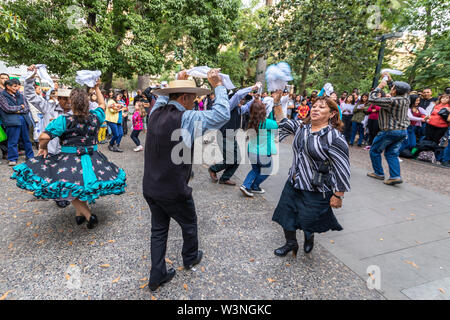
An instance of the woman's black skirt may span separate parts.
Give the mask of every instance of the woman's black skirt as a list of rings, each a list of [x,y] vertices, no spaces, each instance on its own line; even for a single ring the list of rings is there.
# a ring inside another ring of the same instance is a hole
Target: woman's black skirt
[[[314,192],[295,189],[288,180],[285,185],[278,204],[273,215],[272,220],[280,224],[285,229],[289,231],[294,231],[298,229],[312,233],[321,233],[330,230],[339,231],[344,229],[338,222],[330,206],[330,199],[333,192],[325,192],[325,198],[323,192]]]

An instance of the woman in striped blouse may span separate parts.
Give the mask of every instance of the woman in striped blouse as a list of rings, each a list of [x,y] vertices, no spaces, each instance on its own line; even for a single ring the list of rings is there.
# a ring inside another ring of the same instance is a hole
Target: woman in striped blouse
[[[310,116],[303,121],[283,119],[279,124],[280,134],[280,141],[290,134],[294,135],[293,145],[294,156],[293,163],[289,171],[289,175],[274,213],[272,220],[280,224],[283,228],[287,244],[275,250],[275,255],[284,256],[291,251],[296,255],[299,246],[296,237],[296,229],[303,230],[305,238],[304,247],[305,253],[310,253],[313,248],[315,232],[321,233],[330,230],[342,230],[331,208],[341,208],[344,192],[350,191],[350,173],[349,152],[346,140],[341,132],[344,126],[339,117],[339,111],[335,100],[320,96],[312,106]],[[325,178],[322,183],[317,178],[320,171]],[[275,104],[279,102],[280,93],[275,93]]]

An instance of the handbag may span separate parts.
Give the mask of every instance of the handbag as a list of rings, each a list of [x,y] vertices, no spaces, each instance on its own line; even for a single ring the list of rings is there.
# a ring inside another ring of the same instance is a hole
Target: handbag
[[[418,156],[417,160],[425,161],[426,162],[430,162],[434,164],[436,163],[436,159],[435,155],[433,151],[421,151]]]
[[[6,140],[7,140],[7,136],[2,126],[0,126],[0,142],[2,142]]]
[[[444,121],[448,122],[448,119],[450,112],[447,108],[442,108],[438,113],[438,115],[442,117],[444,120]]]

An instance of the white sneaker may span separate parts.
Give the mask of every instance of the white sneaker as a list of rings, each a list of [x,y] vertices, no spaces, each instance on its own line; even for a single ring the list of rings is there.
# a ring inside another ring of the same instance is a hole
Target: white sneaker
[[[139,150],[139,146],[135,147],[133,150],[134,152],[138,152]]]
[[[399,157],[400,158],[398,158],[400,163],[404,161]]]
[[[141,145],[137,147],[138,149],[138,151],[142,151],[143,150],[143,146]]]
[[[254,195],[251,191],[243,186],[241,186],[240,189],[245,195],[249,197],[253,197]]]

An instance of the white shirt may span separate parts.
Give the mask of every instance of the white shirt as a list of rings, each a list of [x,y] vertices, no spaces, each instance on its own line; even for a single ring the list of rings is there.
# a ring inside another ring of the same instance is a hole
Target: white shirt
[[[344,103],[339,107],[341,107],[341,111],[343,115],[351,115],[353,114],[353,110],[355,105],[351,104]]]
[[[281,97],[280,101],[282,108],[283,114],[283,118],[286,118],[287,116],[287,108],[289,100],[289,95],[286,95]]]

